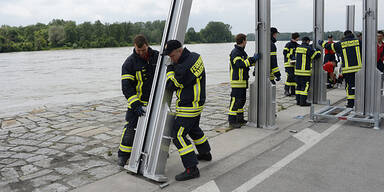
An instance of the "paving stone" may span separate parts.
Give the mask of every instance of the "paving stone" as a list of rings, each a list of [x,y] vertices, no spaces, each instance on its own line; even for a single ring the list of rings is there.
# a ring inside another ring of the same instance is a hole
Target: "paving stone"
[[[6,180],[10,179],[14,179],[19,177],[19,175],[15,169],[16,168],[4,168],[1,170],[1,174]]]
[[[82,150],[88,146],[80,145],[75,145],[73,146],[72,146],[66,149],[66,151],[74,153],[80,150]]]
[[[41,141],[38,141],[26,139],[14,139],[9,141],[10,144],[19,145],[29,145],[34,146],[38,145]]]
[[[41,143],[38,145],[36,146],[41,147],[48,147],[54,144],[53,142],[45,142]]]
[[[20,159],[27,159],[31,157],[35,156],[35,154],[27,153],[16,153],[16,154],[11,156],[11,158]]]
[[[89,140],[78,136],[69,136],[65,138],[66,139],[61,140],[61,142],[73,144],[79,144],[84,143]]]
[[[59,168],[54,168],[55,171],[62,175],[71,175],[79,170],[72,169],[67,167],[57,167]]]
[[[37,147],[27,146],[20,146],[10,149],[11,151],[22,152],[30,152],[34,151],[38,149]]]
[[[11,133],[18,134],[23,134],[29,131],[25,128],[26,127],[20,126],[18,127],[14,127],[6,129],[7,130]]]
[[[107,140],[112,138],[112,137],[108,135],[103,133],[104,134],[98,134],[100,135],[93,136],[93,138],[103,140]]]
[[[44,148],[40,149],[35,152],[36,154],[47,155],[53,155],[59,153],[60,151],[53,149],[47,148]]]
[[[58,135],[54,137],[48,140],[48,141],[52,142],[56,142],[61,140],[61,139],[65,138],[65,136],[59,135]]]
[[[50,184],[63,178],[62,177],[62,176],[55,174],[49,174],[51,175],[47,175],[31,180],[31,183],[32,181],[34,187],[38,187],[43,185]]]
[[[50,148],[55,149],[62,150],[68,147],[70,144],[56,143],[51,146],[50,147]]]
[[[79,161],[87,159],[89,159],[89,157],[87,157],[80,155],[75,155],[75,156],[67,160],[71,162],[74,161]]]
[[[8,158],[0,160],[0,164],[8,165],[18,160],[16,159],[11,159]]]
[[[66,123],[61,123],[50,126],[53,128],[56,129],[67,127],[74,126],[72,125],[76,122],[64,122]],[[65,119],[67,121],[70,119]]]
[[[68,187],[58,183],[53,183],[53,184],[40,188],[35,189],[33,192],[65,192],[69,190],[69,188]]]
[[[10,120],[6,120],[1,122],[1,128],[3,129],[7,129],[12,127],[19,126],[21,123],[15,120],[16,119],[12,119]]]
[[[15,167],[22,166],[28,164],[23,160],[18,160],[12,163],[7,165],[7,167]]]
[[[29,163],[38,161],[43,160],[48,158],[48,156],[42,155],[39,155],[26,159],[27,163],[28,161]]]
[[[7,158],[15,154],[15,152],[1,152],[0,154],[0,158]]]
[[[21,171],[23,172],[23,175],[27,175],[35,172],[39,170],[40,169],[33,165],[26,165],[21,167]]]
[[[79,171],[83,171],[93,168],[103,166],[105,166],[111,164],[105,161],[97,160],[87,160],[89,161],[84,161],[77,163],[72,163],[70,166],[74,168],[74,169]]]
[[[97,128],[99,129],[95,129],[93,130],[87,131],[80,133],[77,134],[77,135],[85,137],[88,137],[102,133],[110,131],[112,129],[106,128]]]
[[[100,179],[117,173],[121,171],[119,167],[115,165],[107,165],[109,166],[100,167],[88,170],[87,172],[91,175],[98,179]]]
[[[44,159],[34,162],[33,165],[34,165],[45,168],[49,168],[51,167],[51,163],[53,159],[54,158],[47,158],[49,159]]]
[[[98,156],[96,155],[103,155],[107,154],[107,153],[109,150],[109,148],[105,147],[97,147],[99,148],[95,148],[85,152],[85,153],[94,155]]]
[[[65,134],[68,135],[73,135],[83,132],[97,128],[97,126],[90,126],[86,127],[83,127],[74,129],[67,133]]]
[[[22,181],[31,179],[43,176],[48,174],[52,172],[52,170],[46,169],[39,171],[35,173],[23,176],[20,177],[20,181],[21,179]]]

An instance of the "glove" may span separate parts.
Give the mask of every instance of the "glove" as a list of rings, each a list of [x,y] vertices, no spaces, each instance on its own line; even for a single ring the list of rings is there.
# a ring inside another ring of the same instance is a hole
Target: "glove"
[[[146,112],[145,111],[141,105],[140,105],[134,109],[134,113],[140,117],[141,116],[145,115]]]
[[[276,81],[280,81],[281,80],[281,76],[277,76],[276,79]]]
[[[322,40],[318,40],[318,43],[321,47],[324,41]]]
[[[256,61],[260,58],[259,54],[255,54],[253,57],[249,57],[249,59],[248,59],[252,65],[253,67],[254,65],[252,64],[256,63]]]
[[[261,57],[261,55],[257,53],[255,53],[253,57],[256,61],[260,59]]]

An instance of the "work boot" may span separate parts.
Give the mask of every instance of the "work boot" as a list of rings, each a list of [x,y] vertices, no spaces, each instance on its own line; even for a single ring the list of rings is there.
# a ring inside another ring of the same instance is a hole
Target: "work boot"
[[[301,95],[300,96],[300,106],[311,106],[311,104],[307,102],[307,96]]]
[[[201,153],[197,154],[197,159],[200,161],[211,161],[212,160],[212,156],[210,152],[202,154],[199,154]]]
[[[242,125],[240,123],[236,122],[237,123],[231,123],[230,121],[229,126],[230,128],[235,129],[241,128]]]
[[[189,180],[191,179],[200,177],[199,170],[197,167],[198,166],[195,166],[191,168],[188,168],[183,172],[175,176],[175,180],[178,181],[184,181]]]
[[[120,156],[118,158],[118,165],[122,167],[124,167],[125,166],[127,161],[129,158],[130,157]]]
[[[305,102],[304,102],[299,105],[303,107],[310,106],[311,106],[311,103]]]
[[[245,114],[241,113],[237,115],[237,122],[242,126],[246,124],[247,122],[248,121],[244,120],[244,115]]]
[[[350,99],[348,99],[347,102],[347,106],[345,107],[349,108],[353,108],[354,106],[354,100]]]
[[[296,105],[300,105],[300,95],[296,95]]]
[[[295,92],[295,86],[291,86],[291,95],[289,96],[295,96],[296,95]]]
[[[284,90],[285,90],[284,93],[285,96],[290,96],[291,94],[289,92],[289,86],[285,85]]]

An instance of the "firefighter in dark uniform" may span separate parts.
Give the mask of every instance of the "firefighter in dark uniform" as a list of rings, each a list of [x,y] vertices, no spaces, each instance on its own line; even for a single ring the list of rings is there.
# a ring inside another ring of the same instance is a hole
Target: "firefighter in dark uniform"
[[[204,64],[200,55],[194,52],[190,52],[187,48],[183,48],[180,42],[176,40],[170,40],[167,43],[162,55],[167,55],[171,58],[172,64],[167,67],[167,90],[176,91],[177,100],[176,103],[176,118],[172,134],[173,138],[173,142],[177,148],[183,164],[185,168],[185,171],[175,176],[176,181],[183,181],[199,177],[199,169],[197,168],[198,160],[211,161],[212,157],[210,151],[211,149],[207,137],[199,126],[200,116],[203,109],[206,97],[206,80]],[[198,152],[196,156],[192,143],[187,137],[187,134],[191,138]]]
[[[291,41],[286,44],[284,50],[283,49],[284,59],[284,63],[285,71],[287,75],[287,77],[285,85],[285,90],[284,95],[287,96],[291,96],[295,95],[295,89],[296,85],[294,71],[296,59],[295,56],[295,52],[296,48],[300,45],[297,42],[299,41],[299,37],[300,37],[299,33],[293,33],[291,36]]]
[[[355,73],[359,71],[362,67],[361,54],[361,41],[355,38],[353,34],[350,30],[344,31],[344,38],[340,42],[328,44],[320,39],[319,44],[326,49],[331,50],[342,56],[342,71],[343,77],[346,81],[347,103],[348,108],[354,108],[355,90]]]
[[[336,53],[332,50],[330,50],[324,49],[324,65],[329,62],[336,62],[337,64]],[[330,75],[330,73],[327,73],[327,88],[333,88],[333,86],[336,82],[332,78]],[[328,35],[328,44],[334,43],[333,41],[333,37],[332,35]]]
[[[297,86],[296,89],[296,100],[298,105],[303,106],[310,106],[311,104],[307,102],[308,93],[310,85],[310,81],[312,73],[312,64],[314,59],[318,59],[322,56],[320,51],[314,49],[313,47],[309,45],[310,41],[309,37],[304,37],[302,40],[302,44],[297,47],[296,50],[296,62],[295,69],[294,74],[295,72]]]
[[[145,114],[143,107],[147,105],[150,94],[157,61],[159,54],[159,52],[150,48],[145,37],[142,35],[137,35],[134,40],[134,48],[133,52],[125,61],[122,67],[122,91],[128,103],[128,109],[126,113],[124,130],[122,135],[118,153],[118,163],[121,167],[125,165],[130,156],[136,128],[139,117]]]
[[[271,29],[271,53],[270,51],[271,57],[271,65],[270,67],[271,71],[270,76],[270,80],[272,84],[276,84],[275,80],[276,78],[276,81],[280,81],[281,79],[281,74],[278,66],[277,57],[277,48],[275,44],[277,41],[277,34],[279,33],[277,29],[273,27]]]
[[[246,90],[248,87],[249,72],[250,66],[254,66],[260,55],[256,54],[252,57],[248,57],[248,56],[244,49],[247,43],[246,35],[240,33],[235,37],[236,41],[236,45],[230,54],[230,84],[232,89],[231,94],[231,98],[228,116],[229,125],[233,128],[239,128],[246,123],[248,122],[244,120],[244,107],[246,100]]]

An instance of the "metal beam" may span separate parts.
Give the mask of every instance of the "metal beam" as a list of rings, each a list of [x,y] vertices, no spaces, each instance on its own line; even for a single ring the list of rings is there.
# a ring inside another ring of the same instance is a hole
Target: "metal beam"
[[[349,30],[353,32],[354,34],[355,30],[355,5],[347,5],[346,10],[346,30]]]
[[[315,60],[313,64],[312,70],[311,85],[309,96],[309,100],[314,104],[327,104],[326,89],[327,74],[323,69],[323,53],[321,59]],[[322,50],[322,47],[317,44],[318,40],[323,40],[324,34],[324,0],[313,0],[313,14],[314,12],[313,20],[314,18],[313,24],[314,28],[313,35],[313,46],[318,48]]]
[[[363,0],[363,31],[362,62],[363,68],[357,73],[356,80],[356,97],[355,101],[356,105],[356,112],[360,113],[364,115],[369,115],[378,118],[380,112],[381,100],[381,75],[377,68],[377,62],[376,58],[377,50],[376,43],[377,45],[377,28],[378,4],[377,0]]]
[[[275,128],[275,122],[276,104],[275,100],[276,96],[276,87],[270,83],[270,53],[271,41],[270,22],[271,4],[270,0],[255,0],[255,17],[256,27],[255,31],[256,39],[255,52],[261,54],[261,59],[256,63],[255,70],[256,77],[254,82],[250,86],[250,93],[249,118],[249,126],[264,128]]]
[[[142,174],[146,177],[155,181],[164,182],[168,179],[165,175],[165,169],[171,137],[170,136],[174,118],[169,107],[173,93],[166,91],[166,67],[171,62],[168,56],[160,56],[158,61],[150,97],[146,116],[140,118],[136,133],[128,169],[133,172]],[[172,0],[168,18],[164,31],[161,46],[161,50],[163,50],[166,42],[172,39],[176,39],[183,43],[191,9],[192,4],[192,0]]]

